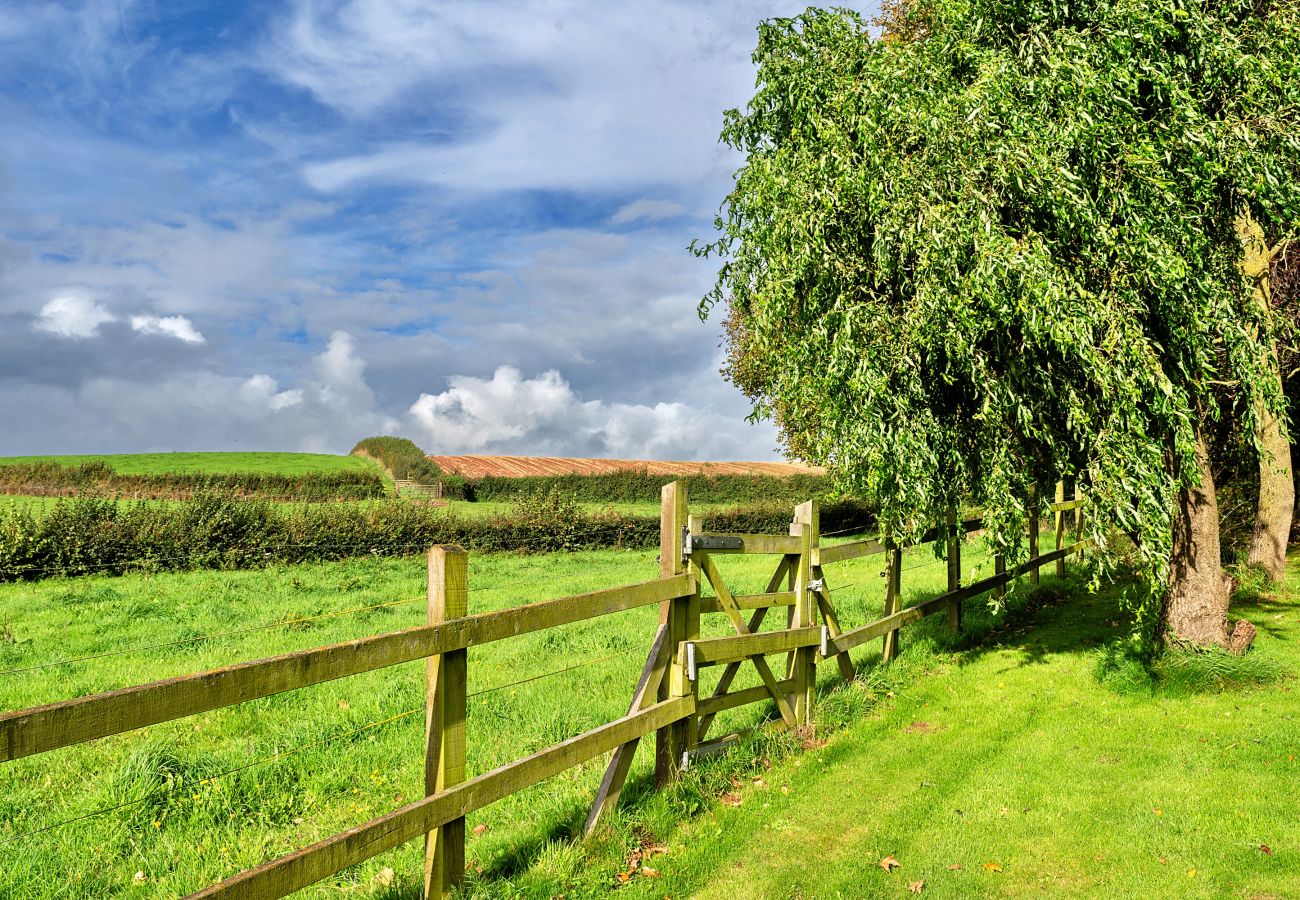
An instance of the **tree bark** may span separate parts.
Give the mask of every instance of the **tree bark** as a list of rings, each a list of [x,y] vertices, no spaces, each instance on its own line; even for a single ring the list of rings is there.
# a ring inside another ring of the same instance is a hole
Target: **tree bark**
[[[1258,404],[1255,411],[1259,430],[1257,453],[1259,478],[1258,502],[1247,563],[1261,567],[1274,582],[1281,583],[1285,577],[1287,548],[1296,499],[1291,463],[1290,445],[1282,419],[1262,404]],[[1272,314],[1269,278],[1272,254],[1266,244],[1263,232],[1249,217],[1244,217],[1240,225],[1244,255],[1242,263],[1242,272],[1254,282],[1254,301],[1266,318]],[[1272,374],[1281,395],[1282,381],[1277,347],[1272,344],[1269,348]]]
[[[1181,490],[1173,522],[1170,582],[1164,610],[1163,625],[1167,638],[1197,645],[1226,647],[1230,645],[1227,617],[1232,581],[1221,569],[1218,505],[1205,440],[1198,430],[1196,450],[1196,463],[1201,483]]]
[[[1286,554],[1296,498],[1291,464],[1290,445],[1279,418],[1267,410],[1260,410],[1259,483],[1259,498],[1248,558],[1249,563],[1260,566],[1274,582],[1282,583],[1286,572]]]

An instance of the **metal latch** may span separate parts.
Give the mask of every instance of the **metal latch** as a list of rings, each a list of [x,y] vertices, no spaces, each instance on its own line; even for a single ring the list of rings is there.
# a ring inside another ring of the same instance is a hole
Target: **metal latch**
[[[689,681],[696,682],[698,675],[696,660],[696,646],[694,642],[688,642],[686,645],[686,673]]]
[[[828,626],[823,626],[821,630],[821,640],[820,653],[823,659],[829,658],[829,647],[830,635]]]
[[[809,581],[808,585],[808,589],[813,592],[820,593],[825,591],[825,584],[824,579],[814,579]]]

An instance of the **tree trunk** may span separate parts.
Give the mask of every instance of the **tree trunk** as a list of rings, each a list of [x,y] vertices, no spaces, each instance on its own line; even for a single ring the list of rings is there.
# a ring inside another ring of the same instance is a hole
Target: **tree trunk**
[[[1287,548],[1296,498],[1291,463],[1289,441],[1279,418],[1266,410],[1260,410],[1259,498],[1249,553],[1248,562],[1263,568],[1273,581],[1280,583],[1285,579]]]
[[[1259,496],[1248,559],[1249,563],[1261,567],[1273,581],[1280,583],[1285,577],[1287,547],[1296,497],[1291,467],[1290,444],[1281,418],[1261,404],[1255,410],[1259,429],[1258,446]],[[1243,248],[1242,272],[1254,282],[1253,298],[1263,316],[1271,317],[1270,270],[1273,255],[1267,246],[1262,229],[1246,215],[1238,222]],[[1276,346],[1270,346],[1270,362],[1280,395],[1282,388],[1281,372]]]
[[[1250,644],[1245,633],[1230,635],[1226,625],[1232,580],[1222,571],[1220,559],[1219,513],[1207,448],[1203,437],[1197,432],[1196,461],[1201,484],[1181,490],[1173,522],[1170,583],[1164,611],[1163,625],[1167,637],[1201,646],[1229,647],[1236,643]]]

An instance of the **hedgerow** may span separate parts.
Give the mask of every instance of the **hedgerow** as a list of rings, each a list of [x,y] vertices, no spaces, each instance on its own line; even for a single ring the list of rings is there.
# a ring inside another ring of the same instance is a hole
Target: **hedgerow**
[[[465,518],[427,505],[387,499],[364,505],[344,504],[285,505],[218,494],[203,494],[169,505],[80,497],[61,501],[40,516],[28,509],[0,511],[0,582],[46,577],[207,568],[228,569],[251,568],[272,564],[335,560],[366,555],[395,556],[418,554],[434,544],[456,543],[472,551],[551,552],[606,548],[649,548],[659,543],[659,523],[657,517],[583,513],[572,498],[553,491],[523,500],[509,513],[490,518]],[[720,511],[706,517],[707,528],[724,531],[785,533],[791,519],[791,507],[775,505]],[[871,525],[871,511],[858,503],[830,504],[822,513],[823,531]]]
[[[106,462],[92,461],[74,465],[64,465],[51,462],[6,464],[0,467],[0,493],[34,496],[67,496],[124,497],[132,499],[182,499],[203,493],[220,493],[253,498],[310,502],[371,499],[385,496],[385,487],[382,477],[376,472],[366,470],[293,474],[247,472],[218,474],[198,472],[127,474],[117,472]]]

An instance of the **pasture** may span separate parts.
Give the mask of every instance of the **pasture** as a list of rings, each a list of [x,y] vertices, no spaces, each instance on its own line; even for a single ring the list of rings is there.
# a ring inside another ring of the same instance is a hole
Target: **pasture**
[[[328,454],[281,452],[183,452],[0,457],[0,465],[23,463],[54,463],[70,466],[88,462],[104,462],[121,474],[203,473],[213,474],[260,473],[294,475],[322,472],[366,471],[375,469],[374,463],[359,457]]]

